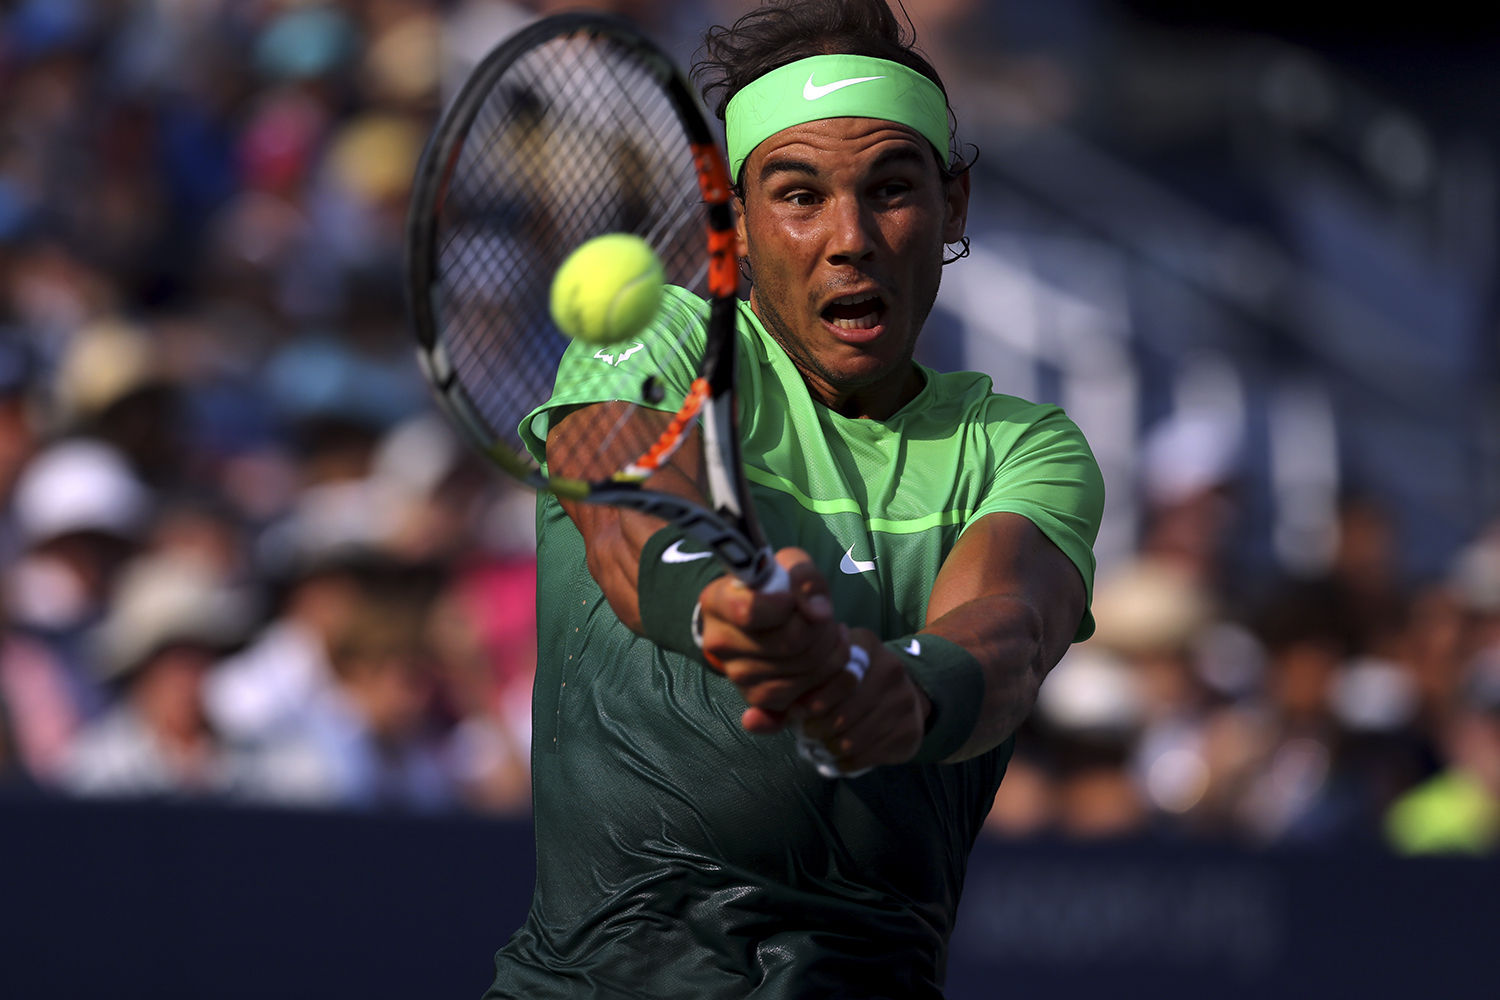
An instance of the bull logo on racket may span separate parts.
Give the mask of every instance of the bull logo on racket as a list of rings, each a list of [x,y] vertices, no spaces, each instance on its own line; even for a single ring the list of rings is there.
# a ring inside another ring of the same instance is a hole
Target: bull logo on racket
[[[618,366],[630,357],[644,348],[644,343],[636,342],[618,355],[609,353],[602,348],[592,356],[596,359],[601,360],[612,366]]]

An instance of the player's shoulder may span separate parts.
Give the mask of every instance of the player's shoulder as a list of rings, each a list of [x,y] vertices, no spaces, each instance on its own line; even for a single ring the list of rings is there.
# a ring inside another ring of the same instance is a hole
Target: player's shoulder
[[[676,285],[664,285],[661,303],[651,325],[655,336],[679,343],[704,329],[709,313],[709,302],[689,289]]]
[[[990,375],[973,371],[939,371],[921,366],[926,383],[921,399],[928,414],[950,419],[987,423],[1015,423],[1028,424],[1061,418],[1066,419],[1061,408],[1055,404],[1033,401],[1017,396],[995,391]]]
[[[1034,453],[1087,455],[1092,452],[1081,429],[1059,405],[995,391],[989,375],[968,371],[938,372],[927,369],[928,383],[919,400],[925,405],[901,428],[911,437],[936,439],[945,435],[968,442],[968,446],[994,456],[1008,456],[1007,460]]]
[[[709,310],[709,301],[689,289],[675,284],[665,284],[663,288],[663,295],[659,315],[671,316],[694,317],[700,320],[707,317]]]

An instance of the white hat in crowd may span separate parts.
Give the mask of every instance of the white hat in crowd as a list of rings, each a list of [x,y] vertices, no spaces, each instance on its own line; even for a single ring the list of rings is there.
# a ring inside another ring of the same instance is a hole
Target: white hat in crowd
[[[150,505],[150,494],[116,449],[100,441],[77,437],[56,443],[35,456],[22,472],[14,495],[13,513],[23,541],[30,546],[77,532],[95,532],[133,539],[145,524]]]
[[[157,554],[137,559],[122,571],[109,613],[96,635],[101,672],[106,679],[118,679],[137,669],[156,652],[173,645],[188,644],[228,650],[244,640],[254,621],[254,605],[247,595],[225,584],[205,567],[184,557]]]

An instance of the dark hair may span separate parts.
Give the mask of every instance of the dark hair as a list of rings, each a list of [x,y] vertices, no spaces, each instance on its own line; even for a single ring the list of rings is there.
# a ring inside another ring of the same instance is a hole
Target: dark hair
[[[898,62],[932,80],[946,96],[947,92],[936,70],[917,50],[914,30],[898,18],[884,0],[771,0],[741,16],[731,27],[715,26],[708,30],[691,74],[706,103],[722,121],[729,101],[744,87],[773,69],[810,56],[833,54],[861,55]],[[939,164],[947,177],[962,173],[971,164],[962,162],[955,149],[945,150],[948,162]],[[950,133],[957,122],[949,106]]]

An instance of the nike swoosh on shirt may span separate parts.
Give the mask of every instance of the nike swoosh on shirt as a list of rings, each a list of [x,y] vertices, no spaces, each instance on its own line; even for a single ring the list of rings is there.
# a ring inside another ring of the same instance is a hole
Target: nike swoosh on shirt
[[[681,548],[684,540],[678,539],[662,553],[662,561],[668,563],[683,563],[711,557],[713,552],[683,552]]]
[[[872,571],[875,567],[875,559],[865,561],[855,560],[852,555],[852,545],[844,555],[840,564],[840,570],[847,575],[856,575]]]
[[[921,652],[921,644],[916,638],[912,638],[904,650],[909,654],[915,656],[920,656]]]
[[[843,79],[824,85],[816,85],[813,81],[814,74],[810,74],[803,90],[803,98],[808,101],[816,101],[829,94],[846,87],[857,84],[885,78],[882,76],[875,76]]]

